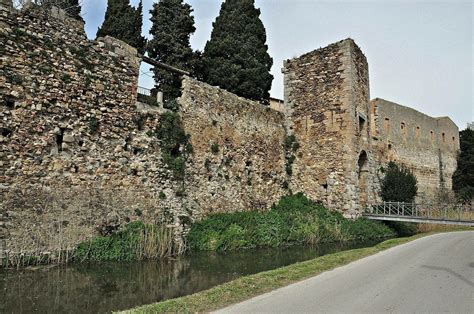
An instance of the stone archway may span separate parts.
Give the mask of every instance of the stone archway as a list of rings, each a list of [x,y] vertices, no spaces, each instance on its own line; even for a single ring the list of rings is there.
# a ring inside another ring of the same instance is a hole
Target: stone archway
[[[358,162],[358,167],[357,171],[358,175],[359,199],[359,202],[361,207],[365,207],[367,205],[368,193],[367,188],[369,169],[368,155],[367,155],[366,151],[362,150],[359,155]]]

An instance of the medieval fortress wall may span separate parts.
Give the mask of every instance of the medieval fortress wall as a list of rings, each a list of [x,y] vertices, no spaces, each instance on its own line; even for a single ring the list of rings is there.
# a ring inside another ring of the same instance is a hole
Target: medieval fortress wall
[[[459,143],[457,127],[447,118],[431,118],[408,108],[376,99],[369,103],[368,61],[353,40],[347,39],[285,62],[285,101],[280,112],[187,77],[183,79],[182,95],[178,100],[183,127],[192,146],[182,180],[176,180],[163,158],[161,140],[155,134],[165,118],[164,109],[137,103],[137,85],[140,60],[135,49],[111,37],[91,41],[86,38],[82,24],[70,19],[59,11],[47,17],[34,10],[15,11],[0,0],[1,67],[0,74],[0,252],[25,250],[40,246],[47,250],[54,249],[51,238],[65,231],[70,231],[61,246],[74,245],[96,234],[98,226],[123,224],[138,219],[148,221],[165,220],[181,232],[193,221],[213,212],[267,209],[285,194],[302,191],[313,199],[350,216],[357,215],[366,204],[378,201],[380,169],[388,160],[396,160],[413,169],[419,180],[423,196],[430,201],[441,187],[450,189]],[[11,195],[26,195],[34,189],[50,191],[79,190],[108,192],[110,204],[106,206],[97,205],[92,211],[85,213],[65,201],[61,206],[11,206]],[[117,198],[131,199],[129,206],[115,204]],[[289,149],[287,142],[293,135],[298,145]],[[408,132],[398,130],[403,121]],[[390,127],[386,129],[384,121],[390,119]]]
[[[65,16],[45,16],[35,10],[21,11],[2,10],[0,17],[2,46],[1,55],[0,98],[0,248],[16,251],[36,248],[39,242],[50,252],[58,242],[53,238],[64,235],[61,246],[72,246],[96,234],[98,227],[112,225],[116,226],[135,220],[155,221],[164,219],[179,231],[209,212],[259,209],[267,209],[288,191],[283,188],[286,179],[285,168],[283,114],[190,78],[184,78],[180,113],[185,131],[190,137],[194,153],[188,158],[183,180],[176,180],[163,159],[159,138],[155,134],[161,123],[164,110],[137,102],[137,85],[140,61],[135,49],[111,37],[91,41],[86,38],[83,27]],[[82,194],[87,202],[100,201],[89,213],[81,210],[83,204],[71,204],[67,198],[76,198]],[[65,202],[57,206],[41,195],[64,194]],[[18,202],[32,197],[31,202]]]
[[[417,176],[419,192],[417,201],[428,202],[435,200],[443,190],[448,191],[452,190],[452,176],[456,168],[457,163],[456,159],[459,149],[459,131],[457,126],[447,117],[433,118],[411,108],[377,98],[370,102],[372,126],[371,131],[376,151],[379,156],[381,165],[391,160],[403,165],[411,170]]]
[[[283,70],[285,77],[285,102],[287,109],[287,129],[295,135],[301,147],[296,160],[292,185],[293,191],[302,191],[312,198],[321,200],[329,207],[353,214],[363,204],[374,200],[376,194],[372,185],[374,181],[374,157],[370,152],[371,148],[368,124],[369,108],[369,90],[368,67],[366,59],[357,45],[350,38],[285,62]]]

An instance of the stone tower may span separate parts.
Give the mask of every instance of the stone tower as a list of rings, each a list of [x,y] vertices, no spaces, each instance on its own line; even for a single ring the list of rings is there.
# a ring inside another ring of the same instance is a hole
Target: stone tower
[[[300,146],[293,167],[293,173],[290,185],[293,192],[303,192],[312,199],[321,200],[331,208],[343,209],[345,216],[354,215],[358,209],[370,202],[376,197],[372,187],[375,179],[374,161],[370,147],[369,124],[369,87],[368,64],[365,56],[352,39],[347,39],[290,60],[285,61],[283,70],[284,75],[287,130],[289,134],[294,134]]]

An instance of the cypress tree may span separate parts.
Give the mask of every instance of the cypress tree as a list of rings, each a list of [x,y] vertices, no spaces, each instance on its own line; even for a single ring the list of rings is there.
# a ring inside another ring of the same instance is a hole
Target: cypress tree
[[[150,32],[152,38],[148,43],[147,48],[148,56],[156,60],[193,73],[196,66],[198,53],[193,52],[190,43],[190,35],[195,32],[194,17],[191,15],[193,11],[190,5],[183,2],[183,0],[162,0],[154,4],[151,13],[152,26]],[[180,76],[165,70],[158,68],[154,68],[154,74],[155,84],[158,90],[163,92],[165,100],[170,100],[180,96],[181,79]]]
[[[135,16],[134,23],[133,32],[132,36],[134,37],[132,41],[133,42],[132,46],[136,47],[140,53],[144,53],[145,51],[146,43],[146,39],[141,34],[142,27],[143,23],[143,5],[142,0],[140,0],[140,1],[136,10],[135,8]]]
[[[273,61],[268,52],[265,27],[260,19],[260,10],[254,7],[254,0],[227,0],[222,4],[219,16],[214,23],[210,41],[207,42],[203,53],[203,60],[205,71],[204,76],[206,81],[212,85],[217,85],[242,97],[267,102],[273,77],[269,72],[271,68]]]
[[[143,52],[145,44],[145,38],[141,36],[142,18],[142,5],[141,0],[138,8],[136,9],[131,6],[128,0],[108,0],[108,3],[104,21],[102,25],[98,30],[97,37],[111,36],[121,40],[138,49],[138,51]]]
[[[457,168],[453,176],[453,189],[460,200],[466,202],[472,202],[474,198],[474,130],[467,129],[460,132],[460,153],[458,157]]]

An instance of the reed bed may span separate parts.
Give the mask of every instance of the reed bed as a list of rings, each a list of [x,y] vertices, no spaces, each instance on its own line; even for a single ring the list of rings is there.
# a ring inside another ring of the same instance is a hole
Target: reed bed
[[[94,235],[109,235],[126,226],[128,222],[138,220],[157,227],[149,227],[144,229],[143,240],[144,257],[153,256],[165,256],[171,251],[169,242],[174,242],[173,229],[158,226],[166,226],[166,219],[162,214],[160,210],[159,198],[147,191],[135,190],[118,190],[100,186],[86,187],[72,187],[44,186],[38,187],[25,185],[24,189],[12,189],[2,196],[0,203],[0,212],[8,225],[6,237],[1,244],[5,246],[3,254],[0,258],[0,267],[12,267],[19,268],[31,265],[48,264],[61,264],[66,263],[74,259],[76,248],[80,243],[89,241]],[[153,233],[157,233],[162,241],[156,241]],[[159,246],[158,253],[151,252],[155,246]]]
[[[430,218],[436,218],[449,219],[461,221],[474,221],[474,209],[472,205],[459,205],[453,206],[445,205],[444,209],[442,205],[439,205],[435,208],[437,209],[430,212]],[[417,231],[421,233],[426,232],[436,232],[456,230],[463,230],[469,227],[452,225],[443,224],[421,223],[418,226]],[[428,218],[428,210],[425,213]]]

